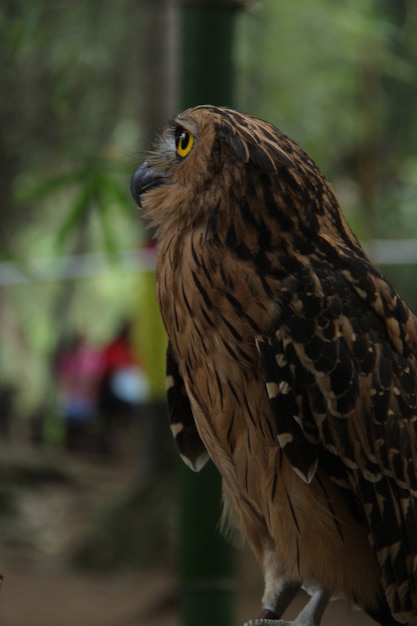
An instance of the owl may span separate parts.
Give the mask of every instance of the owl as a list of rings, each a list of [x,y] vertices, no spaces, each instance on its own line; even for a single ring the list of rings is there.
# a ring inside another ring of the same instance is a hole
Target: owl
[[[417,624],[417,320],[402,299],[370,262],[344,218],[332,188],[311,158],[293,141],[270,123],[226,108],[202,106],[186,110],[166,126],[132,180],[132,193],[157,239],[156,281],[159,306],[168,337],[167,368],[167,394],[172,432],[183,460],[197,472],[210,457],[222,476],[224,497],[238,531],[254,552],[264,572],[263,612],[247,625],[288,624],[279,618],[302,585],[312,589],[312,598],[293,624],[317,626],[330,596],[342,593],[382,625]]]

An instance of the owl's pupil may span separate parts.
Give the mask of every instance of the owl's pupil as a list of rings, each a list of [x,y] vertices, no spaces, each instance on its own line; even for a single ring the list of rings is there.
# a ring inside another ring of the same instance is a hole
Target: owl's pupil
[[[180,141],[181,149],[183,149],[183,150],[187,147],[188,141],[188,133],[183,132],[181,135]]]

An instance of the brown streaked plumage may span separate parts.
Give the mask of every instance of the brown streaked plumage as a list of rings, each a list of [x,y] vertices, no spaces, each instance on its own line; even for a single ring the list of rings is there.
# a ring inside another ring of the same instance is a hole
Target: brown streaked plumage
[[[308,607],[309,617],[319,620],[328,595],[343,592],[385,626],[401,623],[417,624],[417,321],[404,302],[368,260],[344,219],[333,191],[315,164],[297,145],[269,123],[231,110],[203,105],[180,114],[163,132],[146,162],[135,172],[131,191],[155,230],[158,242],[157,287],[161,311],[169,339],[167,366],[171,426],[183,459],[197,471],[210,455],[222,475],[225,494],[232,504],[240,531],[258,556],[265,573],[264,614],[251,624],[268,624],[265,618],[280,614],[300,584],[319,586],[320,590]]]

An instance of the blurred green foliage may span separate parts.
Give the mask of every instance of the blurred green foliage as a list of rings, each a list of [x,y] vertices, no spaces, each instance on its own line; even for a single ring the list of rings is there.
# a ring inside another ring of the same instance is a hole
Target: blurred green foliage
[[[95,216],[98,220],[101,228],[101,240],[105,249],[110,256],[117,257],[119,245],[111,223],[125,217],[127,229],[132,217],[132,210],[129,189],[126,185],[127,169],[120,167],[117,163],[88,158],[77,167],[65,174],[59,174],[37,184],[32,188],[25,190],[20,202],[24,204],[38,204],[44,201],[48,202],[50,198],[61,192],[70,195],[73,191],[73,197],[68,203],[68,211],[64,215],[55,235],[54,247],[56,254],[61,254],[80,227],[85,228],[90,218]]]
[[[330,0],[304,0],[296,3],[262,0],[253,15],[241,13],[237,41],[237,57],[240,68],[237,87],[242,108],[273,122],[295,139],[318,163],[333,184],[357,234],[363,237],[408,237],[417,235],[417,158],[417,48],[414,33],[417,27],[417,6],[413,0],[357,0],[338,2]]]

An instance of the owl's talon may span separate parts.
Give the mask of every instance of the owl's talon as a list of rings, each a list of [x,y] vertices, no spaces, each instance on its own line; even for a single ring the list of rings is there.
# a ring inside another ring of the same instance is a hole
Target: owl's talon
[[[273,611],[266,609],[261,614],[258,618],[245,623],[244,626],[285,626],[290,625],[293,623],[284,620],[280,620],[274,613]]]
[[[281,620],[265,619],[255,619],[245,623],[244,626],[279,626],[284,624],[288,624],[288,622],[282,622]]]
[[[260,615],[259,615],[258,619],[268,619],[273,621],[277,621],[279,619],[277,614],[273,611],[269,609],[264,609]]]
[[[292,621],[277,619],[270,619],[268,614],[273,615],[272,611],[266,610],[263,612],[260,618],[245,623],[244,626],[319,626],[326,606],[329,599],[329,594],[320,589],[314,593],[309,601],[302,611],[299,614],[296,619]]]

